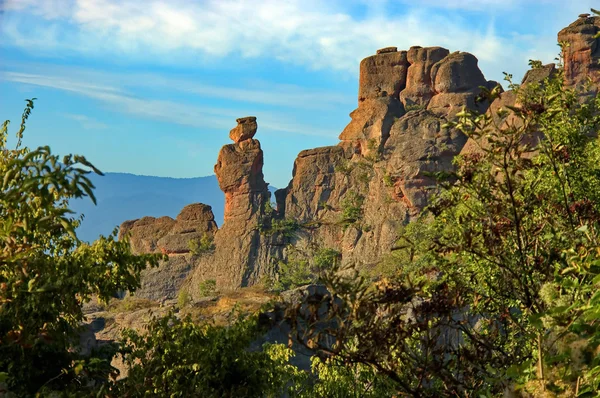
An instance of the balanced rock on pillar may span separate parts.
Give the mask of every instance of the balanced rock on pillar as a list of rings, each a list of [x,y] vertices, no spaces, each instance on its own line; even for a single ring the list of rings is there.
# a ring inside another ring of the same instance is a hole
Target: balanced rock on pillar
[[[230,131],[229,137],[236,143],[243,141],[248,140],[253,138],[257,131],[257,126],[256,117],[252,116],[245,117],[236,119],[238,125]]]

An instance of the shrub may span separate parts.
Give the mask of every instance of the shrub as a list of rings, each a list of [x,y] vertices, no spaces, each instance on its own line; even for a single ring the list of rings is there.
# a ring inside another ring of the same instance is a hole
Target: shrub
[[[93,172],[102,175],[84,156],[68,155],[60,159],[47,146],[31,149],[21,146],[26,122],[34,106],[33,100],[27,100],[14,150],[6,147],[9,121],[0,125],[0,175],[4,176],[0,188],[0,311],[0,381],[7,390],[19,396],[49,395],[53,391],[67,392],[77,389],[79,397],[87,394],[83,391],[106,380],[111,370],[109,357],[95,353],[90,357],[80,356],[78,346],[80,327],[84,319],[81,306],[95,295],[104,303],[121,291],[133,291],[140,286],[140,273],[147,265],[156,266],[161,256],[151,255],[132,255],[128,239],[116,240],[116,230],[109,237],[102,237],[90,244],[83,243],[75,236],[79,221],[70,216],[69,200],[86,197],[95,202],[93,187],[88,175]]]
[[[183,308],[185,307],[190,303],[191,299],[190,295],[187,289],[183,288],[181,288],[178,294],[178,298],[177,302],[178,308],[182,309]]]
[[[348,226],[355,223],[361,219],[363,214],[363,210],[362,208],[364,201],[364,196],[352,191],[347,193],[344,198],[341,202],[341,214],[340,223],[345,226]]]
[[[335,172],[338,172],[349,176],[354,168],[354,164],[351,162],[345,159],[340,159],[336,164],[334,167]]]
[[[213,252],[215,248],[214,243],[214,238],[212,234],[204,233],[202,237],[198,239],[193,239],[188,241],[188,247],[190,251],[193,255],[201,255],[207,253]]]
[[[392,177],[388,174],[386,172],[383,177],[383,182],[386,187],[393,187],[394,185],[394,181]]]
[[[243,318],[239,316],[230,326],[198,325],[192,322],[190,316],[179,320],[173,313],[163,318],[155,319],[147,325],[145,333],[128,330],[123,333],[121,353],[127,370],[127,377],[113,384],[108,395],[112,397],[131,396],[157,396],[174,397],[195,396],[209,398],[234,397],[279,397],[286,391],[286,385],[300,382],[301,373],[288,362],[292,354],[291,350],[281,345],[266,345],[259,349],[250,349],[251,345],[264,331],[259,325],[256,317]]]
[[[338,265],[341,259],[341,253],[333,249],[321,248],[315,251],[305,258],[300,258],[298,252],[287,261],[280,261],[278,264],[278,277],[271,287],[272,290],[279,292],[291,289],[297,287],[320,282],[323,274]]]
[[[262,220],[259,225],[259,230],[263,235],[270,236],[278,234],[286,238],[294,238],[301,227],[300,223],[296,220],[291,218],[279,219],[271,218],[267,220]]]
[[[208,279],[203,281],[199,284],[199,294],[203,297],[212,296],[216,294],[217,292],[216,284],[216,280],[212,279]]]

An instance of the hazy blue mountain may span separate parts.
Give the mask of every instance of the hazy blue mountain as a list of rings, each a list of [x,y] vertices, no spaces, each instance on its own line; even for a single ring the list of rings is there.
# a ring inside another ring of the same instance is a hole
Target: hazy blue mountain
[[[96,207],[89,198],[71,201],[71,209],[79,213],[83,213],[85,217],[81,226],[77,231],[79,238],[86,241],[93,241],[100,235],[108,235],[125,220],[131,220],[145,216],[159,217],[164,216],[175,217],[185,205],[200,202],[212,206],[216,221],[219,226],[223,223],[223,215],[225,198],[214,175],[205,177],[185,178],[153,177],[122,173],[107,173],[103,176],[91,175],[91,179],[96,187],[95,191],[97,202]],[[269,187],[272,192],[277,188]]]

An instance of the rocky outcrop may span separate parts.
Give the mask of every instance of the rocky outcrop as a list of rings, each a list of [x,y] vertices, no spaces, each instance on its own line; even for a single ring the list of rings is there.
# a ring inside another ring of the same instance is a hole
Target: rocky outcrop
[[[211,207],[204,204],[198,203],[185,206],[176,218],[164,217],[157,218],[151,217],[146,217],[136,220],[127,221],[122,224],[119,231],[119,240],[126,235],[130,235],[130,241],[133,252],[141,253],[185,254],[190,252],[188,242],[195,239],[200,239],[206,234],[212,235],[218,230]]]
[[[269,249],[262,241],[258,226],[270,197],[267,184],[264,180],[262,169],[263,165],[263,154],[259,141],[252,138],[248,138],[226,145],[221,149],[214,169],[220,186],[225,195],[225,206],[224,223],[215,236],[215,252],[198,260],[196,272],[189,286],[190,292],[197,293],[197,288],[205,279],[215,279],[219,287],[237,287],[257,283],[269,267],[265,262]],[[246,119],[238,119],[238,127],[249,123],[255,125],[255,119],[248,122],[239,122]]]
[[[378,50],[377,54],[366,58],[361,61],[359,79],[359,102],[369,99],[384,97],[388,97],[397,98],[399,94],[406,86],[407,73],[409,65],[406,51],[402,51],[398,52],[396,47],[389,47],[387,48]]]
[[[440,116],[444,116],[448,118],[453,118],[465,105],[468,108],[484,112],[489,104],[485,103],[476,103],[475,98],[481,91],[480,87],[495,86],[494,82],[488,83],[481,72],[478,67],[478,61],[472,54],[463,52],[456,52],[451,54],[432,66],[431,71],[431,79],[434,95],[427,105],[427,109]]]
[[[458,154],[477,150],[477,145],[458,131],[443,126],[464,107],[492,114],[498,124],[516,122],[513,118],[500,120],[497,111],[508,106],[518,106],[518,96],[512,91],[503,92],[492,104],[478,100],[481,90],[497,87],[498,83],[486,80],[474,55],[463,52],[452,52],[440,47],[414,47],[402,52],[395,47],[386,47],[361,62],[358,95],[358,107],[350,114],[351,120],[341,133],[339,145],[301,151],[294,164],[293,176],[287,187],[275,193],[276,211],[269,210],[270,196],[262,173],[263,155],[259,141],[253,138],[258,128],[255,116],[237,119],[238,124],[229,134],[234,143],[226,145],[219,152],[215,171],[226,201],[224,224],[218,231],[210,223],[211,217],[200,211],[194,220],[188,215],[185,222],[168,218],[145,218],[123,224],[122,231],[131,231],[134,249],[141,252],[158,252],[164,250],[171,255],[167,266],[145,274],[142,294],[150,295],[151,285],[162,294],[175,291],[171,286],[182,286],[180,276],[187,275],[184,287],[197,297],[199,284],[208,279],[215,279],[219,288],[234,288],[256,284],[267,276],[276,276],[278,262],[288,260],[288,244],[308,256],[317,248],[335,249],[341,253],[342,263],[370,267],[380,263],[397,241],[399,228],[414,218],[427,204],[430,197],[438,188],[437,176],[453,170],[452,160]],[[559,33],[559,40],[571,43],[564,49],[565,83],[569,86],[581,85],[588,77],[594,85],[600,83],[598,60],[600,56],[599,39],[592,39],[600,29],[600,17],[583,17]],[[181,240],[190,233],[209,233],[214,235],[214,251],[200,255],[187,254]],[[556,73],[556,65],[550,64],[530,70],[521,82],[525,85],[540,82]],[[168,269],[177,276],[177,283],[165,284],[173,275],[164,272]],[[288,229],[263,231],[284,222]]]
[[[193,267],[192,255],[190,248],[192,242],[201,240],[205,235],[212,237],[218,229],[210,206],[200,203],[185,206],[176,218],[164,217],[157,218],[149,217],[125,222],[120,226],[119,239],[129,236],[133,253],[161,253],[169,255],[169,260],[162,262],[158,267],[144,270],[142,274],[142,287],[135,292],[137,296],[156,300],[175,297]]]
[[[591,17],[586,14],[558,33],[558,41],[562,44],[565,79],[566,86],[574,86],[580,88],[589,80],[592,86],[592,91],[597,91],[600,84],[600,38],[594,38],[600,31],[600,16]]]

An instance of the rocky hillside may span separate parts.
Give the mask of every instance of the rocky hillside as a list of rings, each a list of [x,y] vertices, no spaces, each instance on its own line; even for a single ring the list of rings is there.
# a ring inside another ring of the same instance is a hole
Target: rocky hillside
[[[492,104],[477,100],[482,86],[491,89],[499,84],[485,79],[474,55],[463,52],[452,52],[440,47],[413,47],[404,52],[390,46],[361,61],[358,106],[350,115],[352,120],[341,133],[339,145],[301,151],[294,163],[293,177],[288,186],[275,192],[276,209],[271,209],[269,192],[262,173],[263,155],[259,141],[254,139],[258,126],[255,117],[237,119],[238,125],[229,133],[233,143],[224,146],[218,155],[215,173],[225,197],[224,224],[217,230],[211,208],[198,204],[185,207],[177,218],[144,218],[123,223],[120,235],[130,232],[137,252],[166,252],[170,258],[157,269],[146,271],[142,289],[135,295],[154,299],[174,297],[183,285],[194,296],[199,296],[198,288],[205,279],[216,279],[218,288],[235,288],[257,284],[265,277],[276,277],[278,262],[287,260],[292,251],[307,256],[319,248],[335,249],[341,253],[343,263],[367,268],[377,264],[395,244],[399,228],[417,215],[437,188],[436,176],[452,170],[452,158],[464,151],[474,150],[461,132],[443,127],[463,106],[483,112],[509,105],[517,105],[514,93],[506,91]],[[558,34],[558,40],[567,44],[564,51],[565,85],[571,86],[588,84],[587,90],[596,90],[600,82],[600,39],[592,38],[600,29],[600,18],[583,16]],[[554,64],[532,69],[524,78],[523,84],[541,81],[555,70]],[[192,249],[204,236],[211,243],[200,252]]]

